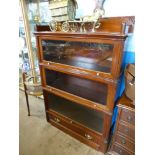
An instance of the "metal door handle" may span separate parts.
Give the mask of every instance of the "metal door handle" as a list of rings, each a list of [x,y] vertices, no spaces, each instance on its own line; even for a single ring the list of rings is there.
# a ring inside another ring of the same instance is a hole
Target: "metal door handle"
[[[129,116],[127,117],[128,121],[131,121],[133,119],[131,118],[133,117]]]
[[[55,122],[59,123],[60,121],[60,119],[56,118],[54,118]]]
[[[92,140],[92,136],[88,135],[90,134],[85,134],[85,136],[88,140]]]
[[[126,144],[126,140],[124,139],[123,138],[121,142],[123,143],[121,144]]]
[[[125,127],[125,131],[127,134],[129,130],[126,128]]]

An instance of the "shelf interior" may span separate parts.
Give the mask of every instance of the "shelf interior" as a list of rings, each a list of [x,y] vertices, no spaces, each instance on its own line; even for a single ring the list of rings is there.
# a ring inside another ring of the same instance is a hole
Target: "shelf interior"
[[[47,92],[46,92],[48,95],[48,108],[55,111],[60,114],[69,118],[91,129],[100,133],[104,132],[103,131],[103,113],[90,109],[89,109],[85,107],[70,101],[58,96],[51,94]]]
[[[55,71],[47,69],[45,69],[46,85],[51,86],[53,87],[67,92],[91,101],[104,105],[106,105],[107,95],[107,89],[108,89],[106,84],[99,83],[91,80],[85,79],[80,78],[62,73]]]

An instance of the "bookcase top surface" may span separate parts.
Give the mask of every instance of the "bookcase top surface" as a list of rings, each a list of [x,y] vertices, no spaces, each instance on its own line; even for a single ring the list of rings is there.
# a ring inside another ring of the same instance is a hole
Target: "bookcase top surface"
[[[37,36],[60,36],[64,37],[62,36],[66,37],[68,36],[69,38],[69,36],[73,37],[71,36],[77,37],[75,36],[88,37],[103,37],[118,38],[122,38],[122,39],[127,37],[129,35],[118,33],[120,32],[110,32],[112,33],[108,32],[84,32],[86,33],[82,32],[84,33],[76,32],[66,32],[68,33],[64,32],[55,32],[47,31],[43,31],[37,32],[37,31],[33,33]]]
[[[113,17],[101,18],[99,21],[101,25],[98,29],[95,30],[95,32],[64,32],[60,31],[52,32],[49,27],[48,25],[36,25],[36,28],[34,34],[37,36],[44,36],[42,35],[51,36],[55,36],[53,35],[61,36],[65,36],[67,37],[72,36],[91,37],[105,37],[110,38],[125,39],[128,35],[133,33],[134,29],[135,17],[133,16],[124,16],[122,17]]]

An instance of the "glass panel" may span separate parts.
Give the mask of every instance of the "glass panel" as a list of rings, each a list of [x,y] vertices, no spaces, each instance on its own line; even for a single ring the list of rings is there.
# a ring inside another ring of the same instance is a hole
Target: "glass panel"
[[[75,66],[87,69],[106,72],[108,73],[111,72],[111,69],[113,45],[109,44],[95,43],[77,42],[65,41],[47,40],[43,40],[42,42],[43,52],[43,59],[49,61],[51,61],[64,64]]]
[[[20,5],[19,24],[19,41],[20,45],[19,62],[19,84],[20,88],[23,88],[23,84],[22,73],[23,70],[27,72],[28,71],[30,70],[30,67],[32,67],[32,61],[30,61],[28,54],[28,50],[26,42],[25,28],[23,16],[22,11],[23,11],[27,14],[27,18],[25,19],[25,23],[27,20],[27,24],[29,28],[29,32],[26,32],[30,34],[30,46],[32,49],[32,56],[31,58],[34,62],[34,69],[38,70],[39,68],[38,63],[38,59],[36,47],[36,40],[34,34],[36,24],[45,25],[43,24],[47,25],[49,22],[51,18],[50,16],[50,12],[48,8],[49,7],[49,3],[48,0],[40,1],[27,0],[23,1],[24,8],[20,7],[23,5]]]
[[[45,68],[46,80],[46,84],[53,87],[63,90],[70,93],[81,97],[87,99],[101,104],[104,105],[106,104],[107,92],[107,85],[105,84],[100,83],[93,81],[85,79],[79,78],[69,75],[54,71],[46,69]]]
[[[29,60],[28,51],[26,41],[26,39],[24,25],[23,17],[22,12],[20,7],[19,18],[19,48],[20,46],[19,51],[20,49],[19,54],[19,87],[20,89],[24,89],[23,82],[22,74],[23,70],[26,71],[28,71],[30,69],[30,65]]]
[[[65,99],[52,94],[48,93],[48,107],[53,110],[67,117],[72,119],[73,120],[82,124],[85,126],[98,132],[102,132],[103,130],[103,113],[93,110],[87,108]]]

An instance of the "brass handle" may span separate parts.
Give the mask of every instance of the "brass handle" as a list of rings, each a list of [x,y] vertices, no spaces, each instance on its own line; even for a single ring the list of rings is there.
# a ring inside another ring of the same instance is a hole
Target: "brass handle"
[[[85,134],[85,136],[88,140],[92,140],[92,138],[89,134]]]
[[[125,132],[127,133],[129,131],[126,127]]]
[[[60,122],[60,119],[56,118],[53,119],[58,123]]]
[[[131,121],[132,119],[131,115],[130,117],[129,115],[127,118],[128,121]]]
[[[121,142],[123,143],[121,144],[126,144],[126,140],[124,139],[123,138]]]
[[[134,84],[131,82],[129,82],[129,85],[133,86]]]
[[[121,155],[122,154],[122,150],[119,150],[119,154]]]
[[[98,77],[100,73],[98,71],[97,75]]]

